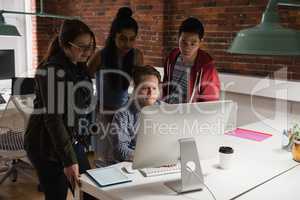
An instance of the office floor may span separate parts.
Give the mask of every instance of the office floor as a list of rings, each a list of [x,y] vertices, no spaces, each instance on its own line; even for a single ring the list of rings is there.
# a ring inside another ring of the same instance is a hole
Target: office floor
[[[35,174],[34,170],[29,170],[27,174],[33,178],[28,178],[28,177],[20,173],[17,182],[13,182],[9,179],[6,180],[0,187],[0,200],[43,200],[43,193],[39,192],[37,189],[37,183],[38,183],[36,174]],[[71,193],[69,192],[67,200],[71,200],[73,199]],[[93,154],[89,154],[89,160],[91,161],[93,158]],[[0,173],[0,178],[3,174],[4,173]]]
[[[17,182],[13,182],[9,179],[6,180],[0,187],[0,200],[43,200],[43,193],[37,191],[37,183],[38,183],[36,175],[34,171],[33,170],[28,173],[28,174],[32,176],[34,178],[29,178],[22,174],[19,175]],[[68,200],[72,200],[71,194],[68,195]]]

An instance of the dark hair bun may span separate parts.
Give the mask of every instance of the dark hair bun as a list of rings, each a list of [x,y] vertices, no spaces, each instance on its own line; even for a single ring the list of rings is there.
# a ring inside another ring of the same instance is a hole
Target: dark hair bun
[[[118,18],[127,18],[131,17],[133,13],[131,9],[128,7],[122,7],[118,10],[117,17]]]

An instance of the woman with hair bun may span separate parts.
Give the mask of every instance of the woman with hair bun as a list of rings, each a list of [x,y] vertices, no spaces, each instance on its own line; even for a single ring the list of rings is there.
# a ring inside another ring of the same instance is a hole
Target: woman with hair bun
[[[118,12],[111,25],[110,32],[105,44],[104,48],[95,53],[88,65],[88,69],[91,76],[96,76],[97,93],[99,106],[99,119],[103,130],[108,130],[108,127],[111,122],[114,113],[127,104],[129,97],[128,90],[130,83],[132,80],[132,71],[134,66],[143,66],[143,55],[141,51],[134,47],[138,32],[138,25],[136,21],[132,16],[132,10],[127,7],[123,7],[118,10]],[[99,156],[105,157],[103,150],[107,149],[105,139],[101,138],[96,139],[96,155]],[[101,133],[105,136],[108,133]]]
[[[118,109],[127,102],[128,96],[127,89],[131,80],[123,80],[131,77],[132,73],[132,67],[135,66],[143,65],[143,55],[141,51],[134,47],[138,32],[138,25],[136,21],[132,16],[132,10],[126,6],[119,9],[119,10],[115,18],[112,23],[109,35],[106,41],[104,48],[98,51],[93,57],[89,63],[88,67],[89,71],[93,77],[96,73],[97,83],[99,83],[101,75],[104,75],[103,85],[97,85],[103,88],[103,91],[97,89],[99,98],[100,92],[106,94],[99,99],[103,98],[101,103],[105,107],[113,108],[108,110]],[[111,73],[106,75],[100,72],[105,70],[114,71]]]

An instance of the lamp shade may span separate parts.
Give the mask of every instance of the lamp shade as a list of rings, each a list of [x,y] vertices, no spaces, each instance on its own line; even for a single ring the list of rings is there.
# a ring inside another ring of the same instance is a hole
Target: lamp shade
[[[243,54],[266,55],[270,55],[295,56],[300,55],[300,32],[292,29],[285,28],[280,25],[280,19],[277,10],[277,4],[284,0],[269,0],[267,7],[262,17],[261,23],[257,26],[239,31],[228,50],[229,53]]]
[[[0,35],[9,36],[21,36],[16,27],[11,25],[4,24],[0,24]]]
[[[12,25],[6,24],[3,16],[1,12],[0,15],[0,35],[9,36],[21,36],[16,27]]]
[[[229,47],[228,52],[232,53],[241,54],[268,55],[300,55],[300,31],[296,31],[291,29],[285,28],[276,23],[262,23],[255,27],[248,29],[243,30],[239,32],[232,43],[230,49]]]

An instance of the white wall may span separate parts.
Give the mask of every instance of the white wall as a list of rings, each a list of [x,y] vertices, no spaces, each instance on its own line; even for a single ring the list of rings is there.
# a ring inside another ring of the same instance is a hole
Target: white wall
[[[229,92],[226,92],[224,98],[224,99],[228,99],[233,100],[238,103],[239,108],[238,112],[238,116],[237,125],[240,126],[251,123],[267,119],[282,123],[282,124],[290,126],[295,122],[300,123],[300,103],[296,102],[280,100],[272,98],[268,98],[256,96],[252,96],[248,95]]]
[[[221,73],[220,76],[222,87],[221,99],[232,100],[238,103],[237,126],[242,126],[251,123],[264,120],[268,122],[276,121],[276,123],[281,123],[281,127],[291,126],[295,122],[300,123],[300,82],[293,81],[275,80],[269,79],[269,78],[245,76]],[[157,68],[161,74],[163,76],[163,68]]]
[[[276,121],[276,123],[281,123],[283,127],[290,126],[295,122],[300,122],[300,82],[293,81],[275,80],[270,79],[267,77],[263,78],[225,74],[221,74],[220,76],[223,88],[223,99],[230,99],[235,101],[239,104],[238,119],[238,124],[239,126],[267,119],[270,120]]]
[[[5,19],[6,23],[11,24],[16,26],[20,33],[22,37],[0,36],[0,49],[15,49],[15,70],[16,76],[27,76],[27,71],[30,67],[29,66],[31,62],[31,49],[29,52],[26,45],[26,40],[28,36],[27,31],[28,33],[28,26],[26,26],[26,19],[25,15],[14,14],[10,14],[4,13],[3,15]],[[25,12],[25,2],[28,6],[29,0],[0,0],[0,9],[6,10],[17,11]]]

